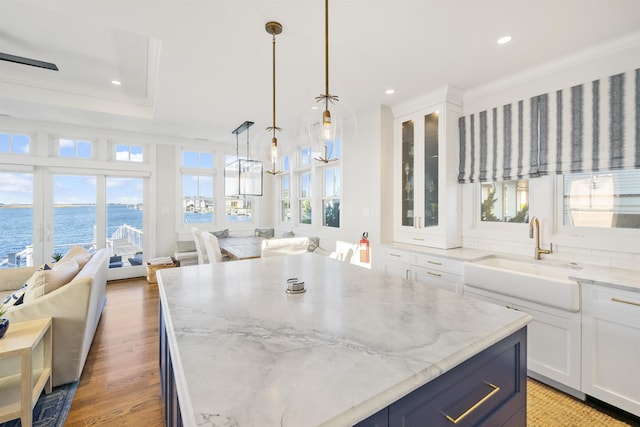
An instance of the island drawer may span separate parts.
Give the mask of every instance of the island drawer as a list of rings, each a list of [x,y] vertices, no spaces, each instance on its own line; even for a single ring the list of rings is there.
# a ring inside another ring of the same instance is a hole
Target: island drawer
[[[380,421],[385,411],[381,411],[370,418],[359,423],[357,427],[372,426],[407,427],[418,426],[485,426],[526,425],[526,332],[526,327],[506,338],[388,406],[388,425]]]

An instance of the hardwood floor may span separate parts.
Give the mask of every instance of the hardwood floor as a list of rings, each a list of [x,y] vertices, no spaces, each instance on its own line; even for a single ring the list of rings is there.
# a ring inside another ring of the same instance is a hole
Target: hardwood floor
[[[107,302],[82,374],[65,426],[163,426],[162,405],[160,391],[158,357],[158,293],[156,284],[148,284],[144,278],[110,282],[107,286]]]

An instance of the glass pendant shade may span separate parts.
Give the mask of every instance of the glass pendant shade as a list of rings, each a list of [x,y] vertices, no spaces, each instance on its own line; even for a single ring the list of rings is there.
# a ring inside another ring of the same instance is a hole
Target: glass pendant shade
[[[326,163],[339,160],[354,139],[357,128],[355,116],[350,108],[336,95],[332,95],[329,90],[329,1],[325,0],[325,93],[317,96],[303,118],[303,125],[306,130],[310,140],[315,159]]]
[[[326,110],[324,100],[313,100],[307,108],[302,124],[303,140],[310,140],[315,159],[326,163],[340,159],[354,140],[357,130],[356,116],[345,102],[337,100],[329,102]]]
[[[277,129],[275,135],[275,144],[274,141],[274,134],[271,128],[266,128],[257,138],[257,144],[253,144],[251,158],[259,160],[263,163],[265,172],[273,175],[283,172],[283,167],[282,163],[284,155],[288,154],[291,144],[287,132],[281,129]]]
[[[225,196],[262,196],[263,192],[263,166],[261,161],[251,159],[251,155],[249,141],[249,128],[254,122],[246,121],[232,132],[236,135],[237,145],[237,155],[236,160],[225,165],[224,173],[225,191]],[[247,158],[240,158],[239,151],[238,135],[246,130],[247,132]]]

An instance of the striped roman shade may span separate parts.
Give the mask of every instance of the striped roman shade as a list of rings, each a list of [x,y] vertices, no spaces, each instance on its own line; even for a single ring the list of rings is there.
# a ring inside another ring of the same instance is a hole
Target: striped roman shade
[[[460,148],[459,183],[507,180],[551,174],[618,169],[640,169],[640,68],[576,86],[462,117],[459,122],[460,136]]]

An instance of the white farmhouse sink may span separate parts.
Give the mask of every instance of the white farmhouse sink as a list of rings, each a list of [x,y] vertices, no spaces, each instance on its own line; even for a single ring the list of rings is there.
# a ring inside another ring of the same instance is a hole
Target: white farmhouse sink
[[[503,257],[492,256],[478,261],[464,263],[464,277],[465,287],[469,286],[497,293],[572,312],[578,312],[580,308],[580,295],[578,283],[568,277],[579,267],[572,265],[543,260],[524,261]]]

